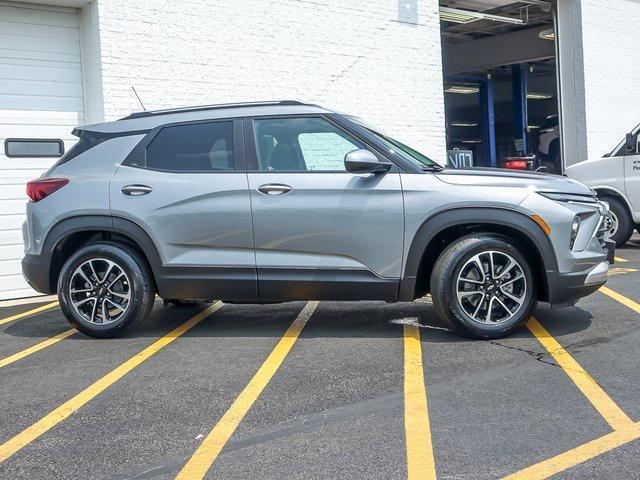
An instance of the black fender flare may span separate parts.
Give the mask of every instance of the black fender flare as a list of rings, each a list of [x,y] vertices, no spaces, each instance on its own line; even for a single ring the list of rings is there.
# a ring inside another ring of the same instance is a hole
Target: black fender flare
[[[57,290],[50,277],[50,273],[54,253],[61,243],[72,234],[84,231],[99,231],[120,234],[134,242],[139,248],[147,260],[155,278],[160,274],[162,267],[162,261],[156,246],[147,232],[135,222],[124,218],[104,215],[84,215],[65,218],[53,226],[46,236],[41,251],[41,266],[46,269],[46,276],[49,280],[48,290],[52,292]]]
[[[512,228],[527,236],[534,244],[542,261],[545,275],[548,285],[551,277],[557,272],[557,259],[549,238],[539,225],[532,219],[524,213],[506,208],[496,207],[455,207],[435,214],[425,220],[417,230],[409,248],[404,267],[404,273],[400,284],[399,301],[413,301],[417,276],[424,254],[430,242],[440,233],[449,227],[478,224],[486,224],[497,225]]]

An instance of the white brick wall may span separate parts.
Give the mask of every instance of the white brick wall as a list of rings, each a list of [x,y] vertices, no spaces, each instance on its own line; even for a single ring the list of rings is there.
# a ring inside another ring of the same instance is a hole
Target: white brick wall
[[[613,1],[591,0],[582,0],[581,4],[584,69],[586,127],[588,158],[598,157],[614,148],[627,132],[640,122],[640,63],[639,58],[640,0],[617,0]]]
[[[325,107],[358,115],[439,160],[445,157],[444,115],[440,39],[437,0],[414,0],[418,5],[418,25],[398,22],[398,10],[402,3],[395,0],[192,0],[186,3],[167,0],[96,0],[98,14],[83,16],[98,21],[104,119],[111,120],[141,109],[130,87],[134,85],[148,109],[200,104],[253,100],[296,99],[317,103]]]

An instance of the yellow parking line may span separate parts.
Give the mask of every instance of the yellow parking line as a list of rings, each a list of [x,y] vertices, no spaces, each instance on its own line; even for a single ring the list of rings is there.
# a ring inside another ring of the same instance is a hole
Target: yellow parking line
[[[422,359],[422,355],[419,328],[411,325],[404,325],[404,421],[406,440],[408,479],[436,479],[436,474],[432,443]]]
[[[304,327],[316,308],[318,302],[308,302],[277,344],[251,380],[203,441],[198,448],[179,473],[176,479],[187,480],[202,479],[218,456],[222,449],[259,396],[281,365],[292,348]]]
[[[50,303],[30,310],[17,314],[13,315],[3,319],[0,319],[0,326],[10,322],[44,311],[54,307],[60,303],[57,301]]]
[[[604,286],[603,286],[598,290],[602,293],[606,295],[624,305],[638,313],[640,313],[640,304]]]
[[[634,424],[633,422],[582,367],[578,363],[549,333],[535,318],[531,317],[526,325],[529,329],[563,370],[567,374],[600,414],[614,430],[619,430],[628,428]]]
[[[625,259],[620,257],[615,256],[614,259],[615,262],[618,263],[625,263],[629,261]]]
[[[640,424],[633,424],[625,428],[608,434],[579,446],[573,449],[531,466],[503,478],[503,480],[533,480],[544,479],[598,456],[637,439],[640,438]]]
[[[78,332],[73,328],[49,338],[37,344],[0,360],[0,368],[4,367],[16,361],[50,346]]]
[[[58,407],[35,423],[0,446],[0,464],[24,447],[61,422],[135,368],[185,333],[222,306],[220,301],[196,315],[120,365],[72,398]]]

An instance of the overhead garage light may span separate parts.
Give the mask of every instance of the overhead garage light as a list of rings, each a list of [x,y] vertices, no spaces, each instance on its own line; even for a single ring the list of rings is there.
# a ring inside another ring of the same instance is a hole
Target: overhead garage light
[[[478,126],[478,123],[466,122],[451,122],[450,125],[456,127],[474,127]]]
[[[529,125],[528,124],[527,129],[532,130],[541,128],[540,127],[540,125]]]
[[[539,33],[539,38],[547,40],[554,41],[555,39],[555,33],[554,29],[547,29],[540,32]]]
[[[461,143],[468,144],[481,144],[482,142],[482,140],[478,139],[465,139],[467,140],[462,140]]]
[[[451,85],[444,90],[448,93],[459,94],[475,94],[479,93],[479,87],[474,86],[460,85]]]
[[[527,98],[533,100],[545,100],[553,98],[553,95],[544,93],[528,92],[527,94]]]
[[[472,11],[446,7],[440,7],[440,20],[456,23],[465,24],[480,20],[485,20],[520,25],[525,23],[523,19],[489,14],[481,12]]]

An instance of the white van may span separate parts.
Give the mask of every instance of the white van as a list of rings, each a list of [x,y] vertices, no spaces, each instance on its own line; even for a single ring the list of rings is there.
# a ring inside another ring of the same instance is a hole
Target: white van
[[[615,241],[618,247],[625,244],[632,235],[634,228],[640,232],[640,145],[638,136],[640,132],[640,125],[631,133],[627,134],[625,139],[610,153],[601,158],[584,161],[566,168],[566,175],[583,183],[595,190],[598,194],[599,198],[610,203],[610,215],[607,226],[607,237]]]

